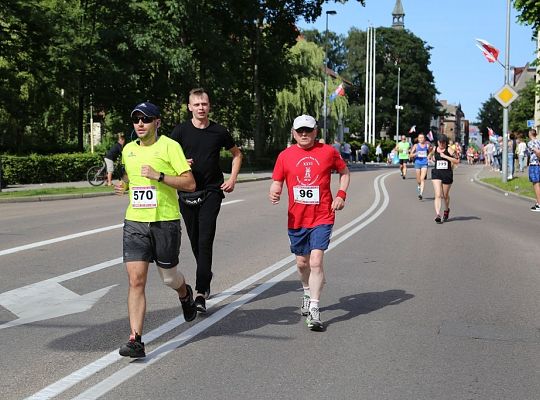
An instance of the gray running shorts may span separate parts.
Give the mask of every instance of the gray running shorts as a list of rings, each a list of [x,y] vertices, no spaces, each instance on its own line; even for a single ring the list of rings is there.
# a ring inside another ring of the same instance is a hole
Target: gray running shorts
[[[138,222],[125,220],[123,231],[123,262],[140,261],[155,262],[157,266],[165,269],[175,267],[179,262],[179,255],[181,240],[181,225],[180,220],[152,222]]]

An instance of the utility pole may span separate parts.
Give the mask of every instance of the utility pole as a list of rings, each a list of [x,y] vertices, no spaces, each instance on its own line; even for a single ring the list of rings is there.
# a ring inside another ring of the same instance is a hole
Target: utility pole
[[[503,138],[502,161],[502,182],[508,182],[508,126],[509,121],[508,114],[508,106],[503,107]],[[510,20],[511,0],[507,0],[506,28],[506,40],[505,63],[504,67],[505,71],[505,77],[504,79],[505,85],[509,83],[509,75],[510,67],[509,69],[510,51]]]

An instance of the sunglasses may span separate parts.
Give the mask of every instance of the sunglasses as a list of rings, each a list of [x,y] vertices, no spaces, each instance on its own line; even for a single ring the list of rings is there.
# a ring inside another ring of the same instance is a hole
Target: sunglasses
[[[314,128],[302,127],[299,128],[295,130],[298,134],[307,133],[312,133],[314,130]]]
[[[138,124],[141,119],[144,124],[148,124],[154,121],[155,119],[155,117],[145,116],[132,116],[131,118],[133,123],[136,124]]]

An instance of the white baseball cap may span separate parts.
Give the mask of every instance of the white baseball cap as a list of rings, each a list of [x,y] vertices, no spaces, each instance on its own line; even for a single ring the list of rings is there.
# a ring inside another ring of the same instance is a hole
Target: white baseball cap
[[[308,115],[302,115],[297,117],[296,117],[293,123],[293,129],[296,130],[302,127],[313,128],[317,125],[316,121],[312,116]]]

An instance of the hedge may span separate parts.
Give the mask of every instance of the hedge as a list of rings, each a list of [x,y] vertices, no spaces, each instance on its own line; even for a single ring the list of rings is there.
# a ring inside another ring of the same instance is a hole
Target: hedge
[[[1,156],[2,174],[3,183],[8,185],[21,184],[28,184],[58,182],[64,182],[85,181],[87,171],[90,167],[101,163],[103,159],[103,154],[93,153],[74,153],[71,154],[39,155],[35,154],[28,156]],[[244,158],[242,167],[242,171],[250,171],[262,169],[272,170],[276,157],[271,154],[267,154],[256,163],[253,162],[253,151],[244,151]],[[232,159],[230,153],[224,151],[221,156],[220,165],[224,172],[230,173]]]
[[[82,181],[86,180],[86,173],[89,168],[102,162],[103,158],[103,154],[79,153],[69,154],[41,155],[33,154],[29,156],[1,156],[2,175],[2,179],[7,185],[21,184]]]

